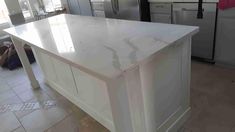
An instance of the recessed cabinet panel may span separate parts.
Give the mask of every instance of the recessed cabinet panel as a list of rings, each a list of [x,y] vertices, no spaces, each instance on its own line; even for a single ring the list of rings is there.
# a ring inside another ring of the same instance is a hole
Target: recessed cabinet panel
[[[74,81],[72,72],[70,67],[71,66],[58,60],[53,58],[51,58],[54,66],[55,71],[57,78],[57,82],[55,82],[61,86],[61,88],[65,89],[65,91],[67,91],[73,95],[77,95],[77,93],[76,86]]]
[[[53,63],[52,64],[51,58],[50,56],[41,52],[36,51],[38,58],[38,60],[40,64],[42,70],[46,79],[50,80],[54,82],[56,82],[56,76]]]
[[[146,117],[149,122],[146,123],[150,126],[156,126],[156,128],[150,128],[154,131],[164,123],[168,118],[177,113],[183,109],[185,103],[182,102],[182,98],[184,98],[182,91],[183,89],[182,80],[182,45],[175,45],[164,51],[151,61],[142,66],[141,70],[142,84],[143,89],[144,93],[144,98],[147,112]]]
[[[165,23],[169,23],[170,25],[171,21],[171,15],[163,14],[153,14],[155,13],[151,14],[151,21],[154,22]]]
[[[101,2],[92,2],[92,6],[93,10],[99,10],[104,11],[104,4]]]
[[[151,3],[150,6],[150,12],[153,13],[158,13],[171,14],[171,10],[172,12],[171,8],[171,4],[165,3]]]
[[[91,76],[83,72],[78,69],[74,68],[72,68],[77,86],[78,94],[77,98],[82,102],[98,112],[106,118],[112,121],[111,111],[108,94],[106,84],[102,81]]]
[[[94,16],[98,17],[102,17],[105,18],[105,12],[103,11],[94,11]]]

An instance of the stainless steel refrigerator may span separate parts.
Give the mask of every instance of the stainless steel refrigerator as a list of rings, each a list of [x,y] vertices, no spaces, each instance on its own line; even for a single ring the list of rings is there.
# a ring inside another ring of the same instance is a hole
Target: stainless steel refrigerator
[[[105,16],[108,18],[113,18],[129,20],[147,21],[150,21],[150,16],[149,5],[148,0],[104,0],[104,6]]]

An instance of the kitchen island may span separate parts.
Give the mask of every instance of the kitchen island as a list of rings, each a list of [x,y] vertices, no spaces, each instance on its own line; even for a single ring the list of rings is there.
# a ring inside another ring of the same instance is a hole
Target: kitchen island
[[[121,20],[69,15],[62,14],[57,16],[3,30],[10,34],[16,49],[33,88],[40,87],[33,73],[24,51],[23,46],[26,44],[32,47],[38,63],[43,71],[45,78],[45,82],[57,91],[86,112],[103,125],[113,132],[137,132],[176,131],[188,117],[190,113],[189,94],[190,89],[191,37],[200,30],[196,27],[164,24]]]

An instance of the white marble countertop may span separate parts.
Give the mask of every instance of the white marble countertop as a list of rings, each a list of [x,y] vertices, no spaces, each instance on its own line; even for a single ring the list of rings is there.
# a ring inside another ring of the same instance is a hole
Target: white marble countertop
[[[82,16],[72,15],[65,15],[60,15],[34,22],[6,29],[4,31],[11,35],[28,43],[32,46],[38,48],[42,51],[76,67],[98,75],[105,78],[110,78],[119,76],[124,72],[136,66],[141,62],[155,53],[183,38],[194,34],[199,31],[197,27],[163,24],[121,20]]]

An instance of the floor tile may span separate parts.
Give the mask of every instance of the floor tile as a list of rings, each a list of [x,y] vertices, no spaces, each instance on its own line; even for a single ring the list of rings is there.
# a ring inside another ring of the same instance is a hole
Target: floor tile
[[[49,129],[45,132],[66,132],[64,131],[71,132],[97,132],[95,131],[104,132],[109,132],[109,130],[108,130],[98,123],[92,118],[90,116],[86,116],[82,118],[75,118],[77,117],[72,115],[74,114],[72,114],[65,119]]]
[[[4,100],[0,101],[0,105],[13,104],[17,104],[22,103],[21,99],[17,96],[12,96]],[[1,95],[0,94],[0,96],[1,96]]]
[[[20,119],[25,116],[35,111],[36,110],[26,110],[22,111],[14,111],[14,113],[18,119]]]
[[[26,130],[28,132],[40,132],[44,131],[49,128],[51,127],[58,122],[64,119],[67,115],[67,113],[63,110],[59,108],[56,107],[45,110],[37,110],[27,115],[20,119],[21,122],[23,126]]]
[[[28,83],[29,85],[29,81],[26,75],[24,74],[19,74],[21,75],[17,75],[11,76],[7,78],[4,79],[6,80],[8,85],[13,88],[14,87],[24,83]]]
[[[25,83],[18,85],[12,88],[15,92],[16,94],[20,94],[29,90],[31,90],[32,92],[33,89],[30,84],[26,83]]]
[[[29,132],[43,132],[45,129],[48,132],[90,132],[104,132],[109,131],[79,108],[73,104],[64,97],[45,84],[43,81],[43,76],[37,64],[33,64],[32,67],[35,74],[40,83],[41,89],[37,90],[33,90],[27,81],[26,75],[22,68],[12,71],[10,71],[0,68],[0,104],[6,104],[28,102],[43,102],[51,99],[57,102],[55,107],[53,107],[46,109],[41,109],[29,111],[18,111],[13,114],[10,112],[0,113],[0,121],[10,113],[11,113],[9,120],[13,120],[17,123],[17,118],[16,121],[14,115],[20,120],[24,127],[19,126],[13,128],[13,126],[8,126],[0,123],[0,129],[6,129],[24,132],[24,128]],[[235,132],[235,69],[227,68],[215,65],[192,61],[191,96],[191,116],[184,124],[179,132]],[[7,81],[3,81],[6,79],[7,77]],[[15,78],[16,82],[13,82]]]
[[[5,101],[3,100],[9,99],[13,97],[17,96],[14,91],[10,89],[10,90],[5,91],[0,93],[0,102]]]
[[[4,92],[11,89],[11,87],[6,83],[4,79],[0,79],[0,93]]]
[[[40,89],[35,89],[31,90],[27,90],[21,93],[17,93],[17,94],[22,101],[25,102],[36,102],[40,101],[38,102],[46,101],[51,99],[45,92]]]
[[[20,123],[12,112],[8,112],[6,113],[0,114],[0,121],[1,119],[0,128],[0,132],[10,132],[17,128],[21,126],[21,125]]]
[[[48,129],[46,132],[79,132],[79,124],[78,120],[75,120],[77,119],[71,116],[68,116],[68,117],[60,122],[54,126]]]
[[[22,127],[20,127],[16,129],[11,132],[26,132],[24,128]]]

